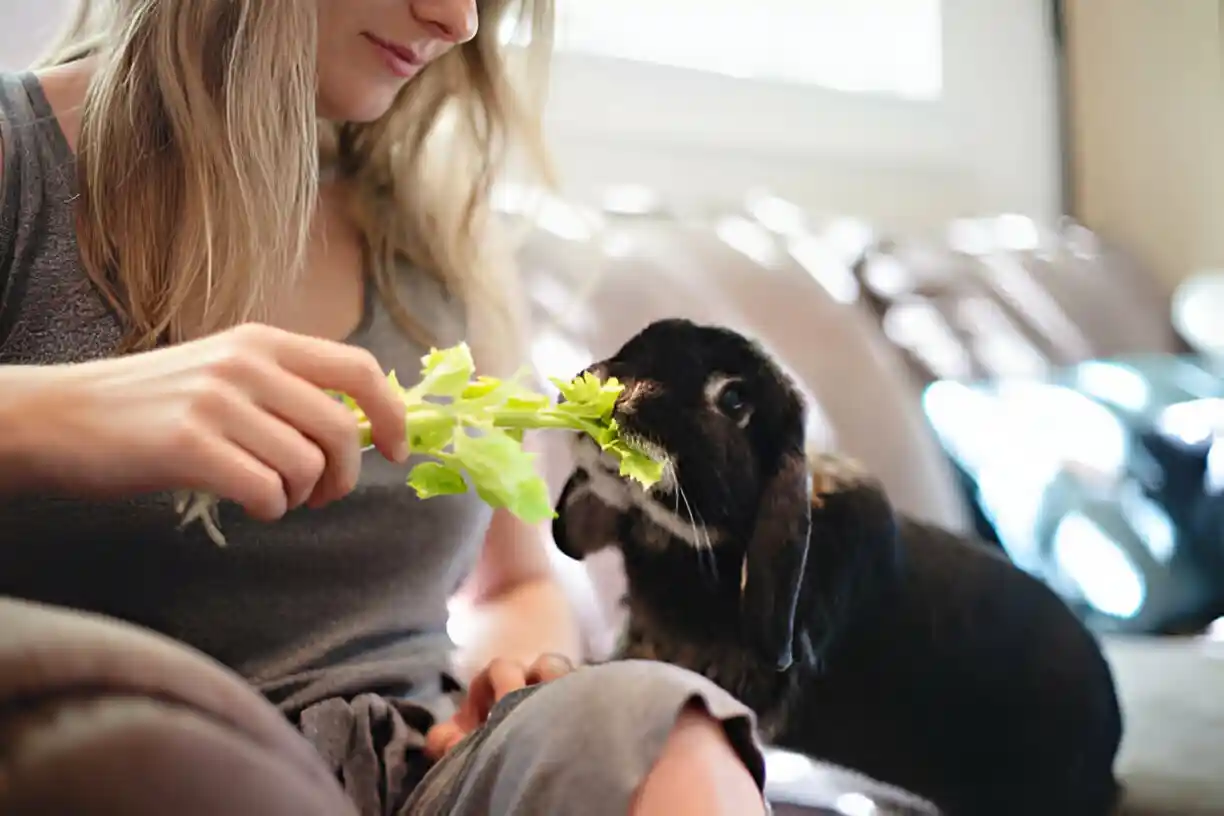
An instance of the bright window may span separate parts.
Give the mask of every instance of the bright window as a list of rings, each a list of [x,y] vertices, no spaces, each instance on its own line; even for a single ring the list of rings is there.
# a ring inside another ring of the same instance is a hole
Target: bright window
[[[938,98],[942,87],[941,0],[558,0],[558,50],[681,68],[728,76],[814,85],[845,92],[883,94],[923,99]]]

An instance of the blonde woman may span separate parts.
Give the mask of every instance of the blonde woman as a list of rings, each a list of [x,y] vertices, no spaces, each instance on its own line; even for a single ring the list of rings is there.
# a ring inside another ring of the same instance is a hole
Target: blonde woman
[[[414,371],[426,347],[469,340],[483,370],[501,374],[521,363],[517,292],[488,217],[489,188],[512,147],[540,160],[537,94],[524,91],[547,63],[552,10],[543,0],[86,0],[63,40],[36,70],[0,79],[0,596],[106,615],[175,638],[239,672],[302,730],[363,814],[762,814],[762,762],[747,709],[701,678],[659,664],[634,664],[570,670],[579,648],[569,609],[549,570],[544,537],[467,495],[418,502],[404,486],[403,419],[381,373]],[[181,529],[169,494],[184,488],[220,495],[228,547],[218,547],[196,526]],[[454,695],[446,601],[461,585],[476,611],[478,640],[461,655],[467,693]],[[96,813],[126,801],[159,813],[157,786],[113,780],[90,794]],[[322,393],[327,387],[353,393],[372,419],[378,453],[359,454],[353,419]],[[510,57],[498,34],[511,14],[531,33],[531,45]],[[252,813],[242,792],[212,785],[213,812]],[[177,753],[148,753],[169,764]]]

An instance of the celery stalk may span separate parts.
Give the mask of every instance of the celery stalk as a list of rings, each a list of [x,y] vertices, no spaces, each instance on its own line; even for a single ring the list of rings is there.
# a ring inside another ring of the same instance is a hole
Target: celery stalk
[[[613,377],[603,382],[588,373],[569,381],[551,379],[566,399],[559,404],[523,385],[521,375],[505,380],[475,375],[475,365],[466,342],[446,349],[433,349],[422,358],[421,380],[410,388],[403,388],[392,371],[387,378],[405,402],[406,434],[412,453],[426,458],[412,467],[406,481],[421,499],[473,491],[490,506],[504,508],[528,523],[538,523],[555,517],[546,485],[535,468],[536,455],[522,449],[522,432],[536,429],[586,432],[619,461],[621,474],[649,487],[662,477],[663,464],[623,441],[612,416],[615,400],[623,388]],[[208,496],[179,494],[178,507],[184,525],[200,520],[213,540],[221,546],[225,543],[217,522],[215,500]],[[337,395],[358,416],[359,444],[364,449],[371,446],[369,423],[357,403],[346,395]]]

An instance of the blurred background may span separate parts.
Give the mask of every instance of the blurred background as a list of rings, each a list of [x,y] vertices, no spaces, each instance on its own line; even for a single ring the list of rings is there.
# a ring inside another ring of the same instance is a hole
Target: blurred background
[[[535,364],[545,374],[568,375],[609,352],[653,319],[675,315],[724,324],[757,336],[796,374],[813,398],[812,442],[855,455],[880,476],[902,512],[983,537],[1060,593],[1109,646],[1129,713],[1123,769],[1145,813],[1224,813],[1224,769],[1216,758],[1224,714],[1217,697],[1224,632],[1224,393],[1224,228],[1224,1],[1206,0],[557,0],[561,23],[546,125],[564,188],[546,195],[506,179],[499,192],[498,209],[522,234],[521,266],[531,298]],[[60,23],[73,0],[0,0],[0,70],[25,67]],[[585,613],[594,656],[611,647],[622,584],[615,553],[605,552],[581,565],[558,558],[559,569],[597,590]],[[545,463],[556,486],[570,465],[557,454]]]
[[[1224,387],[1214,358],[1224,341],[1220,237],[1222,207],[1221,2],[1135,0],[759,0],[750,5],[729,0],[558,0],[562,18],[548,126],[566,189],[543,201],[507,183],[502,208],[528,230],[522,259],[535,304],[536,362],[544,372],[569,372],[610,351],[649,320],[674,314],[723,323],[758,336],[800,377],[818,405],[812,440],[858,457],[883,478],[897,506],[913,515],[983,536],[1060,592],[1098,632],[1207,635],[1224,610],[1224,500],[1218,496],[1224,454],[1212,444],[1224,422]],[[613,619],[621,586],[614,552],[588,563]]]

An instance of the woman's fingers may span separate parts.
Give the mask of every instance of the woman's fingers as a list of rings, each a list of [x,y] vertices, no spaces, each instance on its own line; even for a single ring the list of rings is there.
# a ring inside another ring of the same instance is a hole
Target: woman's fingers
[[[429,729],[426,735],[425,753],[429,759],[436,761],[446,754],[456,744],[466,735],[452,719],[438,724]]]
[[[450,735],[448,740],[444,746],[444,753],[448,752],[456,747],[468,734],[461,732],[455,732]]]
[[[496,658],[472,680],[462,705],[451,719],[433,726],[426,735],[426,755],[435,762],[452,749],[470,733],[484,725],[493,707],[506,695],[527,686],[550,682],[572,672],[575,665],[563,655],[545,654],[536,659],[529,668],[515,661]]]
[[[509,693],[531,685],[553,681],[573,671],[573,665],[564,656],[548,654],[540,657],[529,667],[524,667],[520,662],[498,658],[494,660],[473,679],[464,702],[455,718],[462,728],[476,728],[485,721],[494,705]]]
[[[527,672],[527,683],[531,685],[550,682],[574,671],[574,665],[569,659],[562,655],[552,654],[544,654],[535,660]]]
[[[288,507],[284,484],[279,473],[243,449],[220,435],[212,428],[189,429],[184,435],[178,453],[193,466],[184,483],[184,488],[204,492],[234,501],[243,507],[250,516],[262,521],[273,521],[283,516]]]
[[[298,429],[305,426],[292,416],[281,418],[260,408],[244,397],[233,399],[227,412],[223,434],[279,475],[288,510],[299,507],[315,494],[329,471],[336,470],[334,458],[339,456],[345,473],[342,478],[349,479],[348,471],[356,472],[357,465],[342,460],[356,457],[333,439],[331,447],[322,446]],[[355,443],[350,439],[347,448],[355,448]]]
[[[401,462],[407,457],[404,405],[371,353],[361,348],[251,323],[229,332],[230,346],[213,368],[222,384],[235,384],[247,391],[256,405],[295,429],[321,452],[325,463],[303,497],[300,475],[318,468],[318,454],[305,454],[299,462],[281,461],[291,508],[303,503],[316,508],[347,495],[357,484],[361,461],[357,420],[351,411],[324,391],[340,391],[354,398],[370,420],[371,437],[383,456]],[[278,440],[250,441],[250,434],[232,434],[255,452],[280,446]]]
[[[473,679],[463,703],[455,717],[457,724],[466,731],[476,728],[486,720],[491,709],[503,696],[527,685],[526,670],[519,662],[499,658],[491,661],[489,665]]]
[[[487,674],[492,692],[491,696],[485,698],[482,702],[481,721],[485,720],[493,706],[505,696],[528,685],[526,670],[520,662],[510,660],[494,659],[487,668]]]
[[[366,350],[357,347],[296,335],[287,335],[278,354],[278,362],[287,369],[320,388],[343,392],[355,400],[370,420],[372,440],[382,454],[393,461],[403,461],[408,453],[405,430],[405,412],[402,400],[392,387],[376,358]]]
[[[279,372],[280,376],[267,378],[265,390],[258,397],[264,408],[284,420],[317,446],[324,464],[303,500],[311,507],[318,507],[347,495],[356,486],[361,464],[357,420],[349,409],[310,383],[288,372]]]

